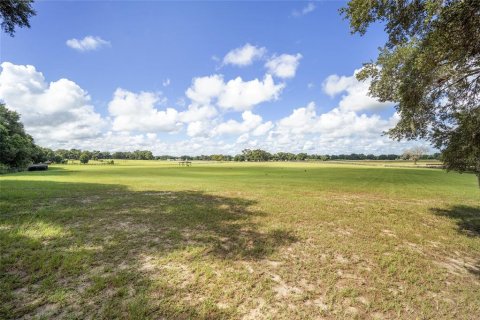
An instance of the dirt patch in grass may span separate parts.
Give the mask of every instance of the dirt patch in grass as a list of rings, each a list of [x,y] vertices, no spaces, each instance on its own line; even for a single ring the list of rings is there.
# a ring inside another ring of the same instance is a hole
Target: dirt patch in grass
[[[450,273],[454,275],[466,275],[469,273],[477,274],[480,275],[480,266],[479,261],[472,258],[463,256],[464,257],[445,257],[444,260],[434,262],[438,265],[446,269]]]

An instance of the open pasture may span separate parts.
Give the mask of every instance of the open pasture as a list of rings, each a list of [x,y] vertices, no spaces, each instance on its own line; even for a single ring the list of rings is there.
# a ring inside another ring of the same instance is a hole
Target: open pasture
[[[0,319],[53,319],[274,319],[393,318],[476,319],[480,318],[480,193],[474,175],[449,173],[437,169],[397,168],[364,165],[325,163],[195,163],[190,167],[179,167],[176,162],[142,161],[118,161],[112,166],[76,165],[53,166],[46,172],[24,172],[0,176]]]

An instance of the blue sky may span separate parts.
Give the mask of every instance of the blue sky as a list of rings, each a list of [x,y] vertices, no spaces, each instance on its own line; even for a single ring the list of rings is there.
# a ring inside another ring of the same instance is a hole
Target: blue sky
[[[378,48],[386,40],[382,26],[375,26],[363,37],[350,34],[348,24],[337,11],[345,3],[334,1],[308,2],[200,2],[114,1],[40,2],[34,4],[37,14],[31,21],[31,29],[18,29],[14,38],[1,34],[0,60],[3,66],[0,76],[0,98],[11,108],[20,113],[27,129],[41,145],[57,148],[73,148],[116,150],[150,149],[156,154],[236,153],[245,148],[263,148],[272,152],[281,151],[317,153],[339,153],[350,152],[378,153],[400,152],[410,144],[393,142],[380,134],[393,125],[397,119],[392,103],[379,103],[365,94],[369,83],[358,83],[352,74],[366,62],[376,58]]]

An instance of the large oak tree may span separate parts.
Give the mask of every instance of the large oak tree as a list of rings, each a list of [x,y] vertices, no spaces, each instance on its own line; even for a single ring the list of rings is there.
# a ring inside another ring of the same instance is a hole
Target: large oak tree
[[[345,8],[341,9],[342,14],[348,19],[353,33],[365,34],[370,25],[377,22],[385,24],[388,40],[380,50],[377,60],[365,64],[362,72],[357,77],[362,80],[371,78],[370,94],[382,101],[394,101],[401,118],[397,125],[387,133],[394,139],[426,139],[442,151],[447,169],[461,171],[475,171],[480,182],[480,0],[350,0]]]

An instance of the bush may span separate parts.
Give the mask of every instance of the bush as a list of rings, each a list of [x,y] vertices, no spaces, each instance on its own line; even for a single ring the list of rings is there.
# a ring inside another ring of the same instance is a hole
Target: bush
[[[80,156],[79,161],[80,159],[80,163],[85,164],[87,164],[89,162],[90,158],[88,154],[86,153],[82,153]]]

